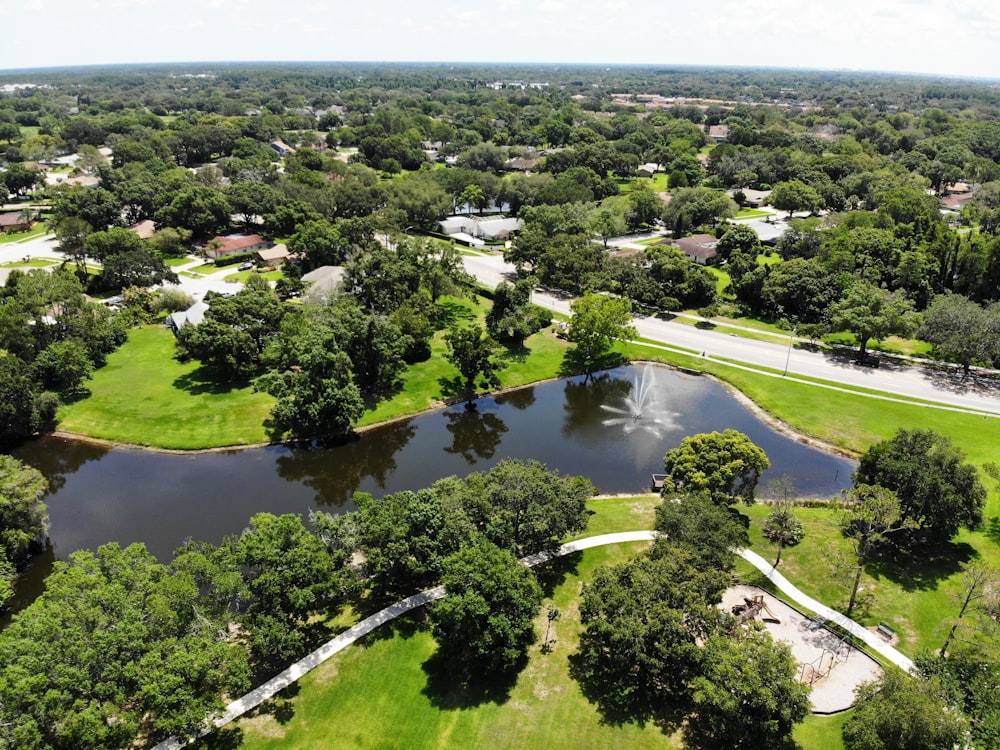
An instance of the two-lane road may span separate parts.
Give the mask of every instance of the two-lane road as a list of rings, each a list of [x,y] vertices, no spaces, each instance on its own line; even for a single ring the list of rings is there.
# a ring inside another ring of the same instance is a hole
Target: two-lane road
[[[792,348],[787,344],[739,337],[678,322],[639,315],[634,322],[640,337],[709,357],[784,372],[787,364],[788,377],[799,375],[850,387],[871,389],[890,395],[925,400],[963,409],[1000,414],[1000,379],[971,377],[964,382],[955,370],[940,370],[895,363],[883,358],[881,368],[866,368],[854,364],[850,356]],[[484,285],[494,287],[503,280],[513,281],[515,277],[513,265],[505,264],[501,256],[465,255],[465,269]],[[536,289],[531,300],[541,306],[568,315],[572,298]]]

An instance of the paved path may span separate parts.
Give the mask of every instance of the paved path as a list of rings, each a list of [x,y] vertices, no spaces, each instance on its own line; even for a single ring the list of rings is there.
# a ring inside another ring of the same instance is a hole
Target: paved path
[[[198,738],[203,737],[255,708],[379,626],[396,618],[405,613],[443,597],[445,593],[443,585],[414,595],[394,604],[363,620],[320,647],[267,682],[229,704],[221,715],[212,719],[209,726],[199,732]],[[826,617],[847,630],[889,660],[908,671],[913,667],[913,662],[858,624],[802,593],[760,556],[750,550],[740,550],[739,554],[771,579],[779,589],[795,602]],[[521,562],[530,567],[563,556],[587,549],[614,544],[655,540],[657,532],[643,530],[593,536],[565,544],[553,552],[542,552],[522,558]],[[154,746],[153,750],[180,750],[194,738],[185,739],[171,737]]]

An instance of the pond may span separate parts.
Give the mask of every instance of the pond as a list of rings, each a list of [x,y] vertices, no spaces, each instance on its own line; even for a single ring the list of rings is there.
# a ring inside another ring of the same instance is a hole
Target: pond
[[[831,498],[850,485],[853,461],[811,448],[776,432],[735,399],[725,388],[710,379],[663,368],[624,367],[591,378],[573,377],[478,400],[474,412],[459,405],[367,431],[358,439],[335,447],[279,446],[194,454],[174,454],[98,446],[57,438],[42,438],[19,449],[15,455],[45,473],[50,482],[51,551],[39,558],[35,577],[41,580],[52,559],[65,559],[74,549],[94,549],[106,542],[143,542],[162,561],[170,560],[173,550],[189,537],[214,543],[243,529],[256,512],[305,514],[316,507],[336,513],[350,511],[355,490],[376,495],[425,487],[443,477],[485,470],[503,458],[536,459],[563,473],[587,475],[602,493],[636,493],[649,491],[651,473],[663,471],[662,456],[688,435],[732,428],[745,433],[768,454],[772,465],[761,479],[761,489],[773,478],[789,474],[800,496]]]

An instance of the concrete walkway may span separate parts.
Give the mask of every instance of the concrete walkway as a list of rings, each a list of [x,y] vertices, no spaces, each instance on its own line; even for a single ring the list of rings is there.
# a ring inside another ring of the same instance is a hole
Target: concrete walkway
[[[267,682],[229,704],[221,715],[210,720],[209,725],[200,731],[196,737],[184,739],[171,737],[156,745],[152,750],[179,750],[195,739],[203,737],[255,708],[379,626],[396,618],[405,613],[443,597],[445,593],[443,585],[414,595],[394,604],[363,620],[320,647]],[[750,550],[739,550],[738,554],[760,570],[787,596],[798,604],[822,615],[854,635],[891,662],[908,671],[913,668],[913,662],[860,625],[802,593],[760,556]],[[654,541],[658,532],[644,530],[598,535],[564,544],[553,552],[542,552],[522,558],[521,562],[530,567],[576,552],[600,546],[631,542]]]

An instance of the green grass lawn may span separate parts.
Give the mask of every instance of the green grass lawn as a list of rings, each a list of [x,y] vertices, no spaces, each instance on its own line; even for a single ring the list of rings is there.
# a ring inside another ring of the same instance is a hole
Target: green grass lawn
[[[137,445],[186,450],[259,443],[267,440],[263,424],[274,400],[265,394],[253,392],[249,385],[237,388],[221,387],[206,377],[198,362],[179,363],[174,356],[174,336],[166,327],[154,325],[132,330],[127,343],[109,356],[107,365],[96,372],[88,385],[91,397],[60,408],[59,429],[92,437]]]
[[[645,545],[627,544],[591,550],[549,565],[539,571],[549,594],[535,622],[540,642],[546,630],[545,606],[554,605],[562,612],[550,631],[552,652],[543,654],[539,641],[531,650],[528,663],[507,695],[486,700],[466,697],[449,685],[430,678],[424,667],[436,647],[418,613],[405,623],[383,628],[307,675],[288,695],[271,702],[254,716],[238,721],[232,729],[205,743],[205,747],[228,747],[234,732],[243,733],[239,747],[264,750],[271,748],[404,748],[408,750],[423,748],[544,748],[574,750],[581,748],[675,748],[681,745],[652,726],[606,725],[569,675],[569,656],[575,651],[580,628],[578,605],[580,586],[598,566],[627,559]]]
[[[52,259],[39,258],[35,257],[25,261],[13,261],[1,264],[0,267],[13,268],[41,268],[59,265],[60,261]]]
[[[199,748],[245,748],[252,750],[323,748],[436,748],[457,747],[524,748],[682,748],[680,736],[666,736],[653,726],[606,725],[570,676],[569,657],[576,651],[582,626],[579,619],[579,592],[598,566],[624,561],[646,546],[636,543],[593,549],[537,569],[547,595],[535,624],[539,641],[545,639],[547,606],[555,606],[562,613],[549,634],[553,650],[544,654],[540,641],[530,650],[529,661],[507,693],[488,700],[472,700],[446,685],[441,687],[424,668],[437,648],[420,613],[413,613],[408,620],[384,627],[324,664],[255,712],[204,741]],[[580,536],[651,527],[656,495],[595,499],[588,504],[592,512],[589,528]],[[848,714],[831,717],[810,716],[794,733],[803,750],[841,750],[840,730]]]
[[[746,219],[765,218],[772,215],[771,213],[763,210],[750,208],[744,208],[737,212],[735,219]]]
[[[14,244],[37,238],[43,236],[48,233],[48,228],[43,222],[39,222],[29,230],[25,232],[11,233],[0,233],[0,244]]]

